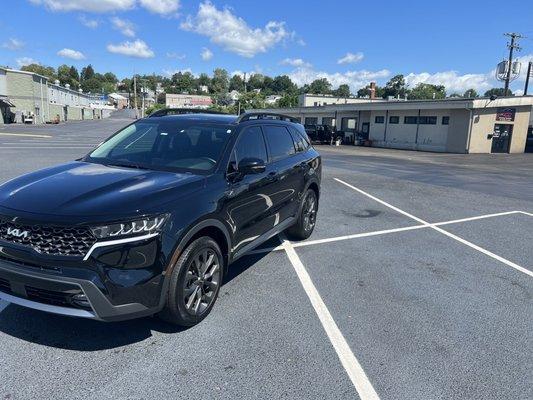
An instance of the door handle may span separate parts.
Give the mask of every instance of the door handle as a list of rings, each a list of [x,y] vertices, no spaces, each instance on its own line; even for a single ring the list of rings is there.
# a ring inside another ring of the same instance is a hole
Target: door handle
[[[267,179],[272,180],[273,180],[277,179],[278,173],[277,171],[272,171],[267,174]]]

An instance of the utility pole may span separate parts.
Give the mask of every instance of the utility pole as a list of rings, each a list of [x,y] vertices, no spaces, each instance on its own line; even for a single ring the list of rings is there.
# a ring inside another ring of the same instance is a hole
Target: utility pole
[[[512,71],[513,65],[513,52],[516,48],[517,52],[521,50],[520,46],[516,43],[517,39],[523,38],[521,34],[515,33],[506,33],[503,35],[511,38],[511,42],[507,46],[509,50],[509,54],[507,72],[505,80],[504,95],[507,96],[508,94]]]
[[[135,116],[137,119],[137,81],[135,73],[134,75],[134,100]]]

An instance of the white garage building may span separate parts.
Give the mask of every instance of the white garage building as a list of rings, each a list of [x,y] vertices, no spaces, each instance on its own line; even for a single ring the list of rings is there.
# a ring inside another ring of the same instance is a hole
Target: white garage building
[[[363,102],[351,104],[331,104],[320,106],[253,110],[267,112],[278,112],[298,118],[304,125],[327,125],[344,132],[349,142],[357,133],[369,138],[373,146],[427,151],[461,153],[484,153],[499,152],[520,153],[524,152],[533,102],[533,96],[519,96],[515,97],[465,99],[453,99],[422,101],[401,101]]]

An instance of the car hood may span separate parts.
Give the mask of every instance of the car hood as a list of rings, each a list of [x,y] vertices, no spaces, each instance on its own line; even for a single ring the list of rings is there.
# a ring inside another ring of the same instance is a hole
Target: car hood
[[[18,177],[0,186],[0,207],[35,214],[50,214],[60,216],[118,216],[144,214],[154,209],[202,188],[204,184],[204,178],[199,175],[116,167],[84,162],[71,162]]]

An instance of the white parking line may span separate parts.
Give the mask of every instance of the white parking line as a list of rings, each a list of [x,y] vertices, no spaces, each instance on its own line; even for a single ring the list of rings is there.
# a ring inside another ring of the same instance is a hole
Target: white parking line
[[[0,136],[6,136],[25,137],[29,137],[44,138],[48,138],[52,137],[50,135],[34,134],[18,133],[14,133],[0,132]]]
[[[519,213],[523,213],[520,211],[510,211],[506,212],[503,212],[499,213],[489,214],[473,217],[464,218],[460,219],[442,222],[430,224],[433,226],[439,226],[458,223],[465,222],[473,221],[488,218],[510,215]]]
[[[288,257],[323,327],[341,362],[360,397],[363,400],[379,400],[379,397],[375,391],[364,370],[350,348],[346,340],[341,332],[311,279],[305,267],[298,256],[290,242],[283,237],[280,237]]]
[[[382,200],[375,197],[364,191],[337,178],[333,178],[338,182],[370,198],[382,204],[427,226],[445,235],[478,251],[523,273],[533,277],[533,272],[487,250],[455,235],[433,224],[427,222],[396,207]]]
[[[291,243],[295,248],[313,245],[354,239],[380,235],[401,232],[434,227],[478,220],[502,216],[517,214],[524,214],[533,216],[533,214],[521,211],[507,211],[505,212],[489,214],[441,222],[410,226],[385,230],[374,231],[341,236]],[[253,250],[247,253],[247,255],[267,253],[273,251],[279,251],[284,249],[282,245],[274,247],[262,248]]]

